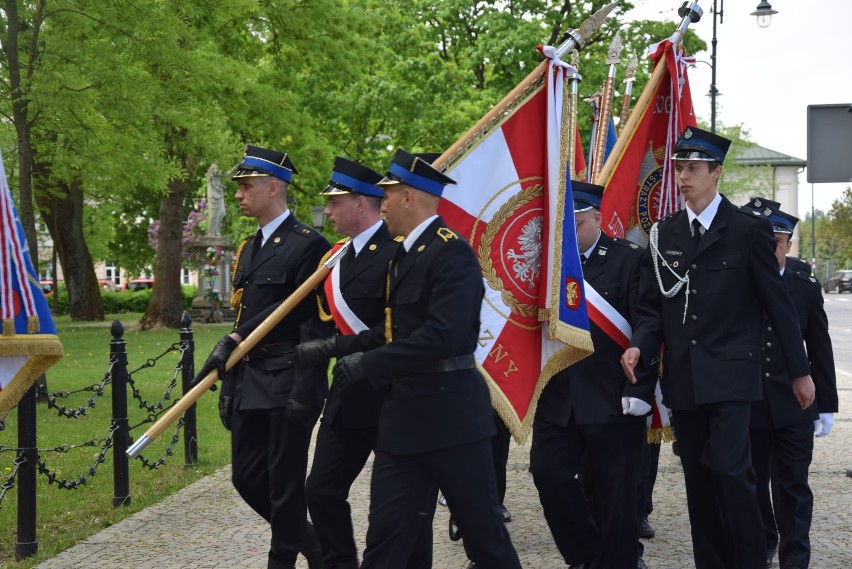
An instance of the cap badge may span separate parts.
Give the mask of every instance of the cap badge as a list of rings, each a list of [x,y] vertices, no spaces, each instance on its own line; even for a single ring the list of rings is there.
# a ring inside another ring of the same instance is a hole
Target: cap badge
[[[759,198],[754,200],[754,206],[758,208],[762,206],[762,203]]]
[[[693,136],[693,134],[690,128],[687,128],[683,134],[684,138],[688,140],[689,139]]]
[[[773,213],[772,212],[771,208],[768,207],[763,210],[764,215],[769,216]]]

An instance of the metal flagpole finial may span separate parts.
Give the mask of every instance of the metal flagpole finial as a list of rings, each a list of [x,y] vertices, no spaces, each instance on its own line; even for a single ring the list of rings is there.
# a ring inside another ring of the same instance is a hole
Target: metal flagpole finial
[[[624,83],[627,84],[633,83],[635,79],[636,72],[638,68],[638,60],[637,55],[633,54],[630,59],[627,66],[625,73]]]
[[[578,30],[570,30],[565,34],[565,38],[562,44],[557,47],[556,54],[560,58],[572,50],[582,50],[585,46],[585,39],[589,37],[598,30],[608,15],[617,5],[616,1],[605,6],[590,16],[587,20],[583,22]]]
[[[620,62],[620,56],[623,46],[619,31],[618,33],[617,31],[611,42],[607,53],[606,64],[615,65]]]

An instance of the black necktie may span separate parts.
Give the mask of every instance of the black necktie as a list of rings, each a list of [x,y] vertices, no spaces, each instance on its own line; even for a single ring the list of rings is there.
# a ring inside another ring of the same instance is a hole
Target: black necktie
[[[588,258],[585,254],[581,254],[580,257],[582,265],[585,265],[588,259]]]
[[[701,230],[702,226],[698,219],[696,218],[692,221],[693,233],[692,237],[694,249],[697,249],[701,240],[702,236]]]
[[[341,263],[341,267],[345,266],[348,267],[353,263],[356,257],[356,253],[354,243],[350,242],[347,250]]]
[[[253,261],[257,256],[262,246],[262,241],[263,237],[261,228],[256,232],[252,245],[252,255],[251,260]]]

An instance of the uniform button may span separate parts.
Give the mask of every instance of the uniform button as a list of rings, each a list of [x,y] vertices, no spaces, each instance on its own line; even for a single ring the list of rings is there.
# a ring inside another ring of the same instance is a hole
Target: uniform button
[[[768,378],[770,377],[770,374],[767,372],[765,372],[764,375],[767,379]]]
[[[696,295],[698,291],[695,289],[691,289],[691,294]]]
[[[608,296],[608,291],[605,291],[604,294],[604,296]]]
[[[697,345],[697,341],[696,340],[692,340],[691,343],[692,346],[696,346]]]
[[[722,264],[723,266],[727,266],[727,262],[725,261],[723,261]]]
[[[770,342],[766,342],[766,346],[768,347],[772,347],[772,343]]]
[[[691,264],[690,268],[693,270],[696,270],[697,269],[697,265],[695,264]]]
[[[691,320],[695,321],[697,320],[697,316],[694,314],[692,315],[691,316]]]
[[[771,362],[771,358],[767,357],[766,359],[765,357],[765,361],[768,363]]]
[[[767,331],[771,332],[772,331],[772,327],[770,326],[768,326],[767,329]]]

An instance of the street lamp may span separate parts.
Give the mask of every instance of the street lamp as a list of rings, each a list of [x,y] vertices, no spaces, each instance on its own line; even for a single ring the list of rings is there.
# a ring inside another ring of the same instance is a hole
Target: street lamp
[[[762,28],[768,27],[771,23],[772,15],[779,13],[773,9],[767,0],[761,0],[755,11],[750,14],[751,15],[756,16],[758,26]]]
[[[719,93],[716,84],[716,50],[717,42],[716,31],[717,25],[716,21],[718,16],[720,24],[723,23],[724,9],[724,0],[713,0],[713,35],[711,43],[711,83],[709,93],[711,101],[711,132],[716,133],[716,98]],[[771,8],[771,6],[767,0],[761,0],[758,5],[755,11],[749,14],[757,17],[757,24],[762,28],[768,27],[771,23],[772,15],[779,13]]]
[[[310,207],[311,217],[311,223],[314,228],[318,231],[322,230],[326,223],[325,206],[323,205],[314,205]]]

